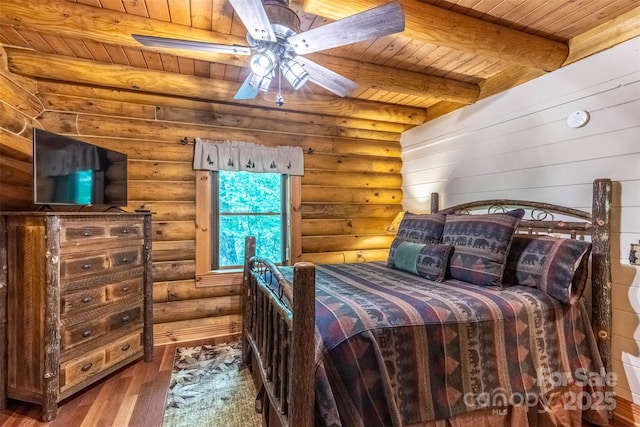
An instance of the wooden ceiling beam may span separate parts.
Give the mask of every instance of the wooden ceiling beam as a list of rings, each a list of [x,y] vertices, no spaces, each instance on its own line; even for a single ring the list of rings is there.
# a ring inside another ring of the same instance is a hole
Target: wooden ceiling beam
[[[243,38],[194,28],[70,2],[57,0],[50,0],[46,3],[24,2],[17,0],[0,0],[0,23],[42,32],[81,39],[88,38],[105,43],[168,53],[179,56],[243,67],[248,66],[248,56],[225,54],[213,54],[191,50],[164,49],[142,46],[132,38],[130,34],[140,34],[225,44],[248,45]],[[344,58],[333,57],[325,54],[316,54],[309,57],[318,63],[357,82],[361,87],[424,97],[428,96],[441,100],[470,105],[478,99],[480,89],[477,85],[445,78],[360,62]]]
[[[394,92],[421,97],[427,96],[441,100],[465,104],[471,104],[477,101],[480,91],[479,86],[475,84],[404,70],[376,65],[343,58],[319,54],[304,55],[329,69],[355,81],[363,88]]]
[[[497,58],[520,65],[551,71],[560,68],[568,56],[568,48],[566,44],[516,30],[433,6],[417,0],[398,0],[402,5],[405,15],[405,30],[403,34],[414,39],[463,51]],[[347,2],[337,2],[333,0],[304,0],[305,12],[337,20],[389,2],[389,0],[351,0]]]
[[[246,46],[247,42],[244,38],[138,16],[61,0],[49,0],[45,2],[26,2],[19,0],[0,0],[0,24],[10,25],[19,28],[24,28],[51,34],[82,39],[88,38],[108,44],[139,48],[144,47],[133,38],[131,34],[139,34],[231,45],[235,44]],[[248,57],[240,55],[220,54],[192,51],[191,58],[232,65],[243,66],[248,65]],[[155,51],[175,54],[182,51],[174,49],[148,48]]]
[[[564,65],[571,64],[588,56],[599,52],[618,44],[640,36],[640,5],[630,11],[604,23],[573,38],[569,41],[570,53]]]
[[[640,35],[640,6],[626,13],[604,23],[573,38],[569,42],[570,53],[563,66],[570,64],[591,55],[602,51]],[[499,93],[544,75],[541,70],[516,64],[514,64],[480,83],[480,99]],[[428,120],[431,120],[432,111],[429,111]]]
[[[233,102],[233,97],[241,85],[238,83],[120,65],[100,63],[93,61],[6,47],[8,69],[13,73],[39,79],[43,79],[89,85],[100,87],[117,88],[203,100],[223,101],[240,105],[276,109],[273,91],[262,94],[253,100]],[[426,119],[426,109],[361,100],[309,94],[303,90],[293,92],[284,92],[285,103],[281,110],[302,112],[389,122],[417,125],[424,123]]]

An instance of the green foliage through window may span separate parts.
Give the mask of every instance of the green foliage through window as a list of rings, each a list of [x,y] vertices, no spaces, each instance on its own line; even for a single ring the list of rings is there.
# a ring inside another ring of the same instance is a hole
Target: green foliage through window
[[[214,201],[217,195],[216,225],[218,230],[217,250],[212,251],[219,257],[213,260],[214,268],[222,268],[242,265],[244,260],[244,242],[246,236],[251,235],[256,236],[256,252],[258,256],[279,262],[285,259],[283,251],[283,241],[286,237],[286,230],[282,230],[286,219],[284,181],[283,176],[279,174],[219,171],[217,178],[217,190],[214,195]]]

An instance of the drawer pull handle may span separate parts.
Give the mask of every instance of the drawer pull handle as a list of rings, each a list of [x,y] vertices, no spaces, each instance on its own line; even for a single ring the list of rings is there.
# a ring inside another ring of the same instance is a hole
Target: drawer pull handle
[[[128,234],[130,231],[130,229],[126,228],[124,228],[121,230],[122,234]]]
[[[89,362],[89,363],[84,364],[81,368],[81,370],[82,372],[86,372],[90,370],[91,369],[93,364]]]
[[[121,288],[121,291],[124,293],[128,292],[130,289],[130,287],[129,286],[125,286]]]
[[[124,257],[123,259],[122,257],[122,263],[126,263],[125,264],[130,262],[130,259],[128,257]]]
[[[130,349],[130,345],[128,344],[126,344],[121,347],[121,351],[125,352]]]
[[[81,234],[82,237],[90,237],[94,234],[92,232],[88,230],[84,230]]]
[[[131,320],[131,316],[130,315],[126,315],[122,317],[121,322],[126,323],[124,322],[129,322]]]
[[[86,296],[80,300],[84,304],[88,303],[92,301],[92,297],[90,296]]]
[[[87,337],[91,336],[92,332],[92,330],[87,330],[83,332],[82,335],[83,338],[87,338]]]
[[[84,270],[87,270],[92,268],[92,264],[90,263],[85,263],[87,264],[83,264],[81,268]]]

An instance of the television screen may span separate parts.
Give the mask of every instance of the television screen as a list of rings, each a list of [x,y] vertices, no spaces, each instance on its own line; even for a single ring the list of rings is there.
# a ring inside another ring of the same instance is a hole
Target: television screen
[[[92,205],[123,206],[127,205],[127,154],[108,149],[36,128],[33,133],[34,203],[42,205]]]

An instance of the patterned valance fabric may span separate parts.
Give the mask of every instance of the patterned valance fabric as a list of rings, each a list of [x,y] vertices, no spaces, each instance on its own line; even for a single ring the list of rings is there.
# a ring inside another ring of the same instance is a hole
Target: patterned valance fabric
[[[300,176],[304,175],[304,157],[302,148],[289,146],[269,147],[248,142],[230,141],[213,141],[196,138],[193,166],[194,170],[211,170],[244,171],[262,173],[276,173]]]

